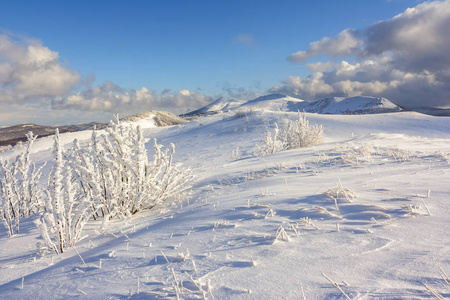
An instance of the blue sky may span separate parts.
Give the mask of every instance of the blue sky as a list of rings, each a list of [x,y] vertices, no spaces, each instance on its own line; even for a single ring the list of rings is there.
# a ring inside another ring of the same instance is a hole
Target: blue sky
[[[349,28],[360,32],[350,36],[357,39],[377,21],[389,22],[395,15],[404,13],[408,7],[419,7],[425,1],[411,0],[389,0],[297,1],[258,1],[16,1],[0,1],[0,35],[13,47],[26,49],[31,44],[57,54],[58,73],[68,84],[48,93],[40,92],[35,95],[30,91],[16,95],[20,83],[0,82],[4,98],[0,92],[0,99],[11,113],[0,114],[0,125],[6,125],[18,120],[12,116],[23,109],[24,121],[42,121],[37,110],[44,109],[47,115],[53,112],[54,119],[46,121],[57,123],[71,115],[76,123],[78,112],[87,118],[93,111],[100,119],[113,112],[131,113],[152,105],[147,110],[160,108],[178,113],[206,103],[217,97],[250,98],[255,95],[277,91],[310,100],[326,95],[360,93],[354,86],[345,90],[337,88],[337,84],[326,81],[321,93],[307,92],[311,87],[308,75],[317,76],[318,66],[307,66],[316,62],[330,63],[331,69],[319,70],[323,78],[331,80],[333,70],[341,68],[331,66],[345,61],[351,64],[361,63],[374,57],[362,57],[362,52],[351,51],[335,53],[324,47],[301,58],[292,54],[310,49],[313,42],[326,38],[339,38],[340,33]],[[124,94],[134,99],[136,90],[146,95],[125,105],[123,100],[111,99],[102,104],[101,94]],[[0,54],[0,61],[14,67],[21,64],[20,59]],[[55,55],[48,54],[44,60],[55,60]],[[447,102],[437,101],[434,106],[446,106]],[[450,2],[435,1],[446,7]],[[30,106],[34,107],[35,115],[30,115]],[[363,90],[376,94],[376,89]],[[78,97],[68,97],[79,93]],[[186,105],[192,97],[191,105]],[[391,92],[387,95],[398,95]]]

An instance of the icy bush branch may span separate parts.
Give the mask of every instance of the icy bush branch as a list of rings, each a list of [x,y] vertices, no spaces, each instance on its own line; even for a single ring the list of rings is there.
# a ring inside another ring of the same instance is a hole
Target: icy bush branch
[[[91,216],[91,204],[90,199],[85,196],[74,179],[74,171],[73,166],[64,155],[65,153],[60,138],[58,130],[55,131],[52,168],[48,176],[46,195],[46,201],[44,211],[39,219],[35,221],[48,247],[57,253],[62,253],[69,247],[73,247],[80,238],[84,226]]]
[[[20,218],[25,218],[38,211],[41,200],[41,192],[38,186],[38,182],[42,175],[41,171],[42,167],[36,169],[35,165],[30,161],[30,152],[33,144],[37,137],[30,132],[26,135],[28,140],[24,152],[16,158],[15,162],[11,163],[7,161],[0,161],[0,216],[8,232],[8,235],[11,236],[19,232],[19,228]]]

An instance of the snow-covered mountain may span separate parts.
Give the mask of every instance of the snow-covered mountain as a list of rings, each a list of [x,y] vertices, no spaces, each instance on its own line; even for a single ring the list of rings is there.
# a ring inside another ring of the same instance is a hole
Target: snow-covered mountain
[[[288,96],[281,94],[271,94],[263,96],[257,98],[243,103],[239,107],[239,109],[259,110],[274,111],[286,111],[284,112],[292,111],[296,111],[295,107],[305,102],[299,99]]]
[[[269,94],[271,95],[262,96],[249,101],[240,101],[220,99],[196,111],[190,113],[186,115],[210,114],[214,113],[240,109],[280,111],[288,112],[303,111],[311,113],[328,114],[367,114],[397,112],[404,110],[385,98],[381,98],[365,96],[349,97],[335,97],[327,98],[315,101],[306,101],[281,94]]]
[[[144,131],[149,158],[154,155],[151,139],[155,138],[163,145],[176,144],[174,162],[191,167],[195,179],[191,194],[176,205],[139,213],[124,220],[114,219],[101,231],[102,219],[90,220],[83,232],[84,238],[72,248],[60,255],[38,249],[36,244],[44,242],[33,222],[36,216],[21,220],[20,233],[9,239],[4,228],[0,226],[0,299],[178,299],[281,299],[345,299],[344,293],[350,299],[430,299],[433,292],[440,297],[450,297],[450,288],[443,273],[450,274],[450,205],[450,124],[447,119],[407,112],[354,115],[305,113],[309,123],[323,125],[325,136],[322,144],[306,148],[284,151],[264,156],[254,155],[268,131],[273,133],[276,121],[282,128],[287,118],[297,118],[296,108],[288,107],[303,104],[300,100],[274,96],[240,104],[239,110],[254,109],[246,118],[238,118],[235,109],[221,114],[204,115],[180,125],[167,127],[145,126]],[[31,157],[38,167],[45,162],[51,163],[53,139],[46,137],[35,142]],[[92,130],[61,134],[61,139],[68,147],[76,137],[82,144],[90,139]],[[20,149],[12,149],[1,154],[3,159],[12,160]],[[330,100],[329,109],[347,102]]]
[[[403,109],[385,98],[381,98],[364,96],[359,96],[355,97],[333,97],[311,102],[304,102],[296,107],[301,111],[324,114],[363,114],[386,113],[403,111]]]

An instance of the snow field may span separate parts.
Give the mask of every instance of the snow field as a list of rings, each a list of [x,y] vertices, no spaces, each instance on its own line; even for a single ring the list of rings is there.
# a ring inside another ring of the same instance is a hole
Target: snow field
[[[302,289],[306,299],[345,299],[344,293],[351,299],[413,299],[434,297],[424,284],[444,297],[450,296],[450,287],[441,276],[441,269],[450,274],[450,246],[448,236],[450,229],[448,200],[450,193],[450,125],[447,119],[429,117],[409,112],[390,114],[354,116],[306,114],[311,124],[323,124],[325,133],[324,143],[308,148],[279,152],[271,155],[254,157],[256,146],[276,121],[281,125],[286,117],[294,118],[297,113],[255,112],[245,118],[236,118],[233,113],[213,115],[170,128],[145,128],[145,138],[157,137],[159,143],[167,145],[172,141],[176,146],[175,160],[193,168],[196,179],[191,195],[180,206],[164,210],[152,210],[138,214],[129,219],[112,221],[105,232],[99,232],[99,221],[87,223],[83,234],[88,234],[75,248],[57,256],[49,252],[43,256],[37,253],[35,243],[42,241],[31,221],[22,220],[21,233],[9,239],[4,231],[0,231],[0,296],[10,299],[42,298],[137,299],[271,299],[302,299]],[[38,150],[33,156],[39,161],[48,160],[52,153],[46,150],[48,140],[35,141]],[[150,158],[152,143],[147,143]],[[239,147],[239,155],[232,154]],[[338,285],[342,292],[327,279]]]

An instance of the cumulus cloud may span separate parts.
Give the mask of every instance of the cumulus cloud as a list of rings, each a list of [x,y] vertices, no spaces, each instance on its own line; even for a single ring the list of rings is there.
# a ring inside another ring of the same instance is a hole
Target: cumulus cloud
[[[63,110],[69,110],[74,119],[80,120],[80,111],[87,115],[89,111],[96,111],[98,115],[116,113],[134,113],[144,110],[166,110],[176,113],[184,113],[190,110],[194,110],[211,102],[212,98],[201,94],[183,90],[172,92],[167,89],[159,93],[145,87],[137,90],[131,89],[125,89],[111,82],[107,82],[94,86],[95,77],[91,74],[82,81],[80,72],[69,69],[59,61],[59,54],[42,45],[40,41],[29,39],[21,39],[11,35],[2,34],[0,38],[0,103],[2,107],[2,119],[10,123],[12,115],[24,114],[20,117],[33,121],[42,121],[34,112],[42,112],[58,121],[60,116],[67,115]]]
[[[448,33],[450,26],[450,1],[441,1],[427,2],[411,8],[389,20],[376,23],[367,28],[364,33],[365,41],[361,55],[366,56],[377,56],[392,53],[394,58],[393,64],[398,68],[404,69],[410,71],[420,71],[424,70],[433,71],[440,71],[443,67],[450,68],[450,37]]]
[[[152,90],[143,87],[137,90],[131,89],[124,89],[117,85],[111,82],[106,82],[97,86],[91,86],[78,93],[56,98],[52,101],[52,107],[57,110],[64,109],[107,111],[115,113],[156,109],[161,110],[169,110],[175,113],[180,113],[203,106],[211,102],[212,98],[185,89],[174,93],[170,93],[166,90],[159,94]]]
[[[450,36],[447,31],[450,26],[450,0],[421,3],[390,19],[377,22],[362,30],[346,29],[333,38],[324,38],[311,44],[307,50],[294,53],[287,58],[293,62],[304,62],[310,58],[323,55],[335,58],[341,58],[352,57],[355,62],[351,63],[346,59],[333,65],[329,63],[318,63],[308,64],[308,69],[314,73],[307,78],[303,78],[292,76],[283,85],[271,89],[309,99],[325,96],[341,96],[370,95],[387,97],[399,104],[411,107],[424,105],[450,107]]]
[[[31,40],[16,40],[7,35],[0,35],[0,103],[47,103],[52,97],[68,93],[72,90],[74,86],[80,82],[80,74],[63,66],[58,60],[59,54],[42,45],[39,41]]]
[[[427,71],[412,73],[392,68],[392,60],[385,58],[377,60],[368,60],[361,63],[351,63],[343,61],[336,65],[334,70],[327,72],[315,72],[306,78],[302,78],[298,76],[292,76],[283,82],[283,86],[277,86],[271,89],[271,92],[277,92],[295,96],[307,100],[312,100],[332,96],[348,96],[369,95],[386,97],[401,105],[410,106],[428,105],[445,107],[449,103],[450,95],[450,89],[448,84],[450,77],[439,79],[434,73]]]
[[[319,62],[307,64],[307,67],[309,71],[316,72],[323,72],[333,68],[334,67],[334,63],[329,61],[327,62]]]
[[[335,57],[352,55],[354,53],[359,49],[361,42],[358,36],[358,31],[352,29],[348,29],[339,33],[337,37],[333,38],[325,37],[318,41],[310,43],[309,48],[305,51],[300,51],[290,55],[288,59],[293,62],[304,62],[308,59],[319,55],[324,54]]]

